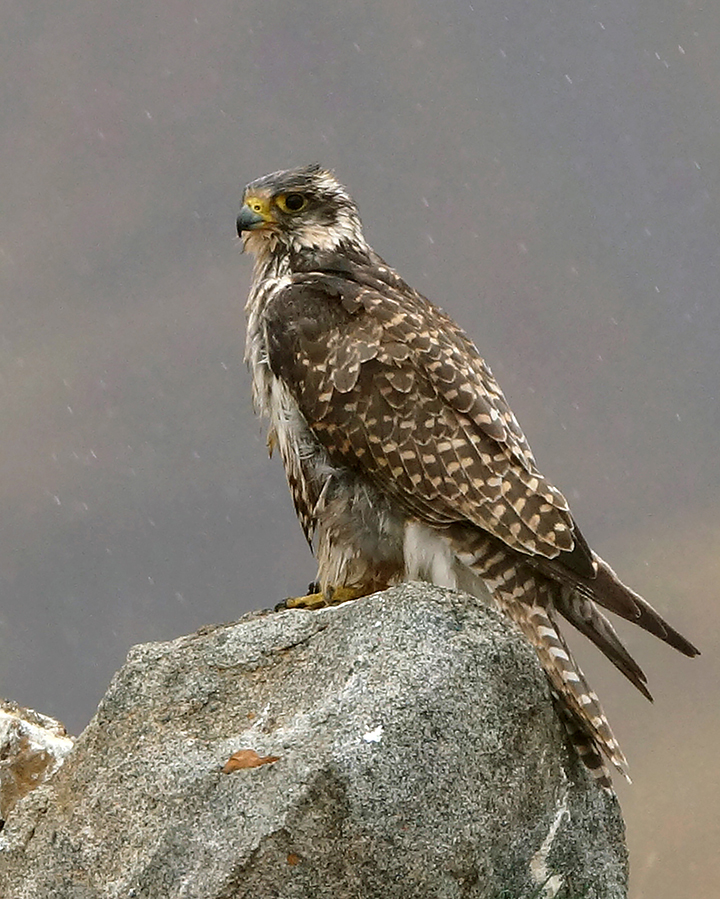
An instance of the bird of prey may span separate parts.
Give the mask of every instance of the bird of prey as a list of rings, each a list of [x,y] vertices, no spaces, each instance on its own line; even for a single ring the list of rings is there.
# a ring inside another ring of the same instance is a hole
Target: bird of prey
[[[251,370],[255,408],[270,418],[268,445],[279,449],[298,518],[318,561],[317,592],[288,602],[310,608],[360,597],[405,581],[418,580],[467,592],[492,603],[516,624],[535,648],[580,756],[602,787],[611,788],[603,754],[627,777],[625,760],[597,698],[573,658],[558,626],[561,615],[590,639],[645,696],[651,699],[644,673],[620,641],[600,606],[642,627],[690,657],[699,651],[618,577],[586,543],[563,496],[538,470],[530,447],[492,373],[468,336],[449,316],[409,286],[366,242],[356,204],[331,172],[313,165],[266,175],[246,186],[236,231],[255,260],[247,307],[246,359]]]

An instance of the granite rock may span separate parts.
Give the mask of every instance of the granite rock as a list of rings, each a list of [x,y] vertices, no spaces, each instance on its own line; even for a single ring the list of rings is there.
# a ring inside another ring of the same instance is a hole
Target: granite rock
[[[32,710],[21,707],[12,701],[0,700],[0,827],[18,800],[53,776],[62,764],[73,745],[73,738],[67,735],[65,728],[60,722]]]
[[[623,820],[615,797],[597,788],[567,743],[534,651],[509,623],[468,596],[421,585],[409,584],[335,608],[253,613],[234,624],[212,627],[171,642],[134,647],[87,727],[54,777],[16,803],[0,836],[0,896],[16,899],[327,899],[529,899],[533,897],[624,899],[628,885]]]

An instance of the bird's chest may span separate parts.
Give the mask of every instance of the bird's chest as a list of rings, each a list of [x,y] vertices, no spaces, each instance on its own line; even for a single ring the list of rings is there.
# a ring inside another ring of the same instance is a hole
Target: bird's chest
[[[273,383],[277,380],[270,369],[266,329],[266,310],[272,301],[290,282],[290,276],[266,277],[253,283],[245,309],[247,320],[245,359],[251,375],[253,403],[257,412],[270,417],[274,425],[278,410],[278,395]]]
[[[307,493],[319,493],[329,468],[326,454],[309,427],[285,381],[272,372],[270,364],[267,340],[265,312],[272,300],[289,282],[289,278],[267,279],[251,293],[247,307],[247,334],[245,358],[251,372],[253,400],[257,412],[270,419],[268,445],[271,451],[277,447],[280,452],[296,506],[306,506],[311,500]]]

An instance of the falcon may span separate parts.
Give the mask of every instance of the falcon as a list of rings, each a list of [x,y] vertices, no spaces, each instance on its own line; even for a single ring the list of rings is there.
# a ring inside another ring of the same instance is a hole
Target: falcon
[[[355,202],[330,171],[315,165],[265,175],[247,185],[237,223],[238,236],[255,259],[248,301],[246,353],[256,409],[270,419],[268,446],[280,452],[297,516],[318,562],[316,592],[287,603],[311,608],[361,597],[404,581],[420,580],[466,592],[493,604],[518,626],[537,652],[573,743],[601,787],[611,788],[603,755],[627,777],[627,764],[599,702],[574,659],[558,627],[562,616],[593,642],[645,697],[651,699],[644,673],[620,641],[603,608],[637,624],[686,655],[695,656],[699,651],[617,576],[586,543],[561,492],[540,473],[528,443],[492,373],[468,336],[449,316],[412,288],[367,244]]]

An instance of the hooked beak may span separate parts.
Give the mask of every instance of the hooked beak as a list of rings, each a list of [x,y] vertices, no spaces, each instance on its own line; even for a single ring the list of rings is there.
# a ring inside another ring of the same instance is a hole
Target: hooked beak
[[[263,194],[246,194],[237,221],[237,230],[238,236],[242,237],[243,232],[271,229],[277,224],[271,199]]]
[[[242,231],[250,231],[259,229],[267,225],[268,223],[265,217],[252,209],[247,205],[243,205],[237,218],[237,230],[238,236],[242,236]]]

